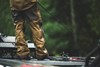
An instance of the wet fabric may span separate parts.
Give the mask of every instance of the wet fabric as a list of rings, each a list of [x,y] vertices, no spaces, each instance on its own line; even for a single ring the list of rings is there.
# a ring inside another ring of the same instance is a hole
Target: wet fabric
[[[36,49],[36,57],[39,58],[43,58],[44,56],[48,56],[48,53],[46,48],[45,47],[45,40],[43,30],[41,26],[42,25],[42,21],[39,9],[38,8],[36,3],[35,5],[28,9],[23,11],[12,10],[13,19],[16,33],[16,41],[17,51],[17,55],[21,57],[25,57],[29,55],[30,53],[30,51],[25,40],[25,34],[23,28],[24,30],[24,23],[25,23],[29,24],[30,30],[31,28],[33,42],[35,43]]]

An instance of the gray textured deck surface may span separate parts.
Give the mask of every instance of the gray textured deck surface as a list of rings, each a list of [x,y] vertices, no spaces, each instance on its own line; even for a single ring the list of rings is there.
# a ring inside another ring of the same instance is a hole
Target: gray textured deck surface
[[[0,59],[0,64],[4,64],[13,66],[22,64],[26,63],[24,64],[37,64],[50,65],[57,65],[57,66],[61,65],[59,66],[63,65],[68,66],[66,65],[70,66],[71,65],[72,66],[77,65],[78,66],[82,66],[83,67],[85,63],[83,62],[78,62],[72,61],[74,62],[70,61],[57,61],[49,60],[45,60],[41,61],[32,59],[32,60],[27,61],[23,60],[24,61],[19,60],[15,60],[7,59]]]

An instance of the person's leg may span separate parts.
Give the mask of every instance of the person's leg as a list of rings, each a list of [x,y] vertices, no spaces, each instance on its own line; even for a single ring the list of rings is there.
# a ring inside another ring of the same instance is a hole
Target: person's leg
[[[30,51],[28,48],[26,41],[25,41],[23,29],[24,27],[24,21],[19,11],[19,13],[17,12],[15,12],[13,11],[14,24],[15,28],[16,40],[17,54],[20,58],[25,58],[29,55]]]
[[[36,46],[36,58],[39,59],[43,59],[48,56],[48,53],[46,48],[45,47],[45,41],[42,29],[41,28],[38,23],[40,21],[38,20],[34,20],[36,21],[32,21],[30,24],[31,29],[32,31],[32,35],[34,42]]]
[[[27,11],[26,12],[26,13],[29,18],[30,22],[29,22],[32,33],[32,37],[36,47],[36,58],[39,59],[43,59],[47,57],[48,56],[48,52],[46,48],[45,47],[45,40],[43,32],[41,25],[42,25],[41,20],[41,16],[39,11],[36,5],[34,6]]]

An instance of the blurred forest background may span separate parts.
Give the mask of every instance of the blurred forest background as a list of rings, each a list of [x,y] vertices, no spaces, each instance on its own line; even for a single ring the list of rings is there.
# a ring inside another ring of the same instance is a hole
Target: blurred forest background
[[[51,56],[52,55],[59,55],[63,52],[64,52],[70,56],[85,56],[92,50],[97,46],[99,38],[100,38],[100,5],[100,0],[39,0],[39,7],[41,11],[41,13],[43,20],[43,27],[45,34],[46,42],[46,46]],[[15,35],[14,27],[13,24],[12,20],[11,13],[9,5],[9,0],[0,0],[0,33],[2,33],[6,35]],[[30,37],[31,37],[29,28],[26,28],[25,32],[27,37],[31,39]]]

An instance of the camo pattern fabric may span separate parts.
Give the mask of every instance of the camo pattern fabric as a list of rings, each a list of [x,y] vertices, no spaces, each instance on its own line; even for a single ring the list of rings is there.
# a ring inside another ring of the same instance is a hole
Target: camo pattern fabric
[[[29,8],[34,5],[35,2],[36,4],[37,0],[10,0],[10,6],[12,10],[21,10],[19,11],[24,10],[25,10]]]
[[[48,52],[46,48],[45,47],[45,40],[43,30],[41,26],[42,24],[40,12],[37,6],[37,4],[35,4],[35,5],[28,9],[24,11],[22,11],[12,10],[13,17],[14,21],[14,23],[16,34],[16,41],[17,51],[17,55],[21,57],[27,57],[25,56],[29,55],[30,51],[28,48],[27,44],[25,40],[25,35],[24,30],[23,30],[25,26],[24,25],[25,21],[27,25],[28,23],[30,28],[31,29],[33,42],[35,43],[36,49],[36,55],[37,59],[41,59],[46,57],[47,55],[48,57]]]

